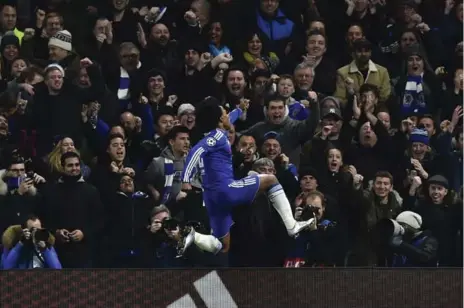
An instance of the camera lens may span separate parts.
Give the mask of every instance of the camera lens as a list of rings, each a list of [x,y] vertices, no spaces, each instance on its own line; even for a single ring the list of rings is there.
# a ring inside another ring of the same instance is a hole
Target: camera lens
[[[172,218],[165,218],[162,223],[162,225],[163,229],[171,231],[174,230],[176,230],[179,225],[179,222],[176,220]]]

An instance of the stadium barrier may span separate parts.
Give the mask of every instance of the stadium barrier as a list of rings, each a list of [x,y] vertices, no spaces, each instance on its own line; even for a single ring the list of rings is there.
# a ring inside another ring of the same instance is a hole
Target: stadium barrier
[[[462,269],[366,269],[301,268],[299,269],[232,269],[210,270],[203,269],[161,270],[32,270],[0,271],[0,307],[157,307],[180,308],[203,307],[213,308],[252,307],[279,307],[356,308],[365,307],[426,308],[463,307],[463,278]]]

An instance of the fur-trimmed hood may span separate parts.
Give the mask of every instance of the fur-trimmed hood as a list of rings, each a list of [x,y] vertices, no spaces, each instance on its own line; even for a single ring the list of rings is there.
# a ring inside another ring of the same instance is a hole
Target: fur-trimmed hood
[[[0,195],[4,195],[3,196],[7,195],[8,192],[8,188],[7,184],[4,180],[7,170],[6,169],[2,169],[1,171],[0,169]],[[28,194],[28,195],[35,196],[37,193],[37,188],[34,186],[33,186],[29,189]]]
[[[9,250],[11,249],[21,240],[22,236],[22,229],[21,225],[14,225],[9,227],[8,227],[2,236],[2,244],[5,248]],[[55,238],[51,233],[47,244],[51,246],[53,246],[55,242]]]

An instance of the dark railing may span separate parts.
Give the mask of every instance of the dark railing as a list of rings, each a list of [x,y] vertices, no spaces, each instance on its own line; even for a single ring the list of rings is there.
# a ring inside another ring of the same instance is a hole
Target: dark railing
[[[373,307],[418,308],[450,308],[463,306],[463,281],[462,269],[369,269],[303,268],[301,269],[247,269],[195,270],[191,269],[177,270],[70,270],[52,271],[48,270],[10,271],[0,271],[0,307],[160,307],[179,308],[202,307],[214,308],[251,307],[270,307],[349,308]]]

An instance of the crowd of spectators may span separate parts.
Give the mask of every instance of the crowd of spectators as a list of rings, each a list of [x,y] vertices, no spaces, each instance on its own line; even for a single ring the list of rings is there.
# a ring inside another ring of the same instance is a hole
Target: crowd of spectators
[[[403,266],[462,266],[463,166],[463,2],[457,0],[111,0],[2,0],[0,9],[0,199],[1,268],[139,268],[227,266],[236,267]],[[234,207],[229,252],[208,252],[194,244],[184,251],[186,227],[192,227],[200,234],[211,234],[210,220],[202,198],[202,177],[196,176],[188,193],[182,190],[181,176],[189,149],[203,137],[196,129],[195,109],[205,101],[215,101],[227,111],[234,125],[228,132],[236,180],[253,172],[275,175],[283,187],[298,221],[316,217],[318,227],[301,232],[296,239],[288,236],[279,216],[264,196],[258,195],[253,203]]]

